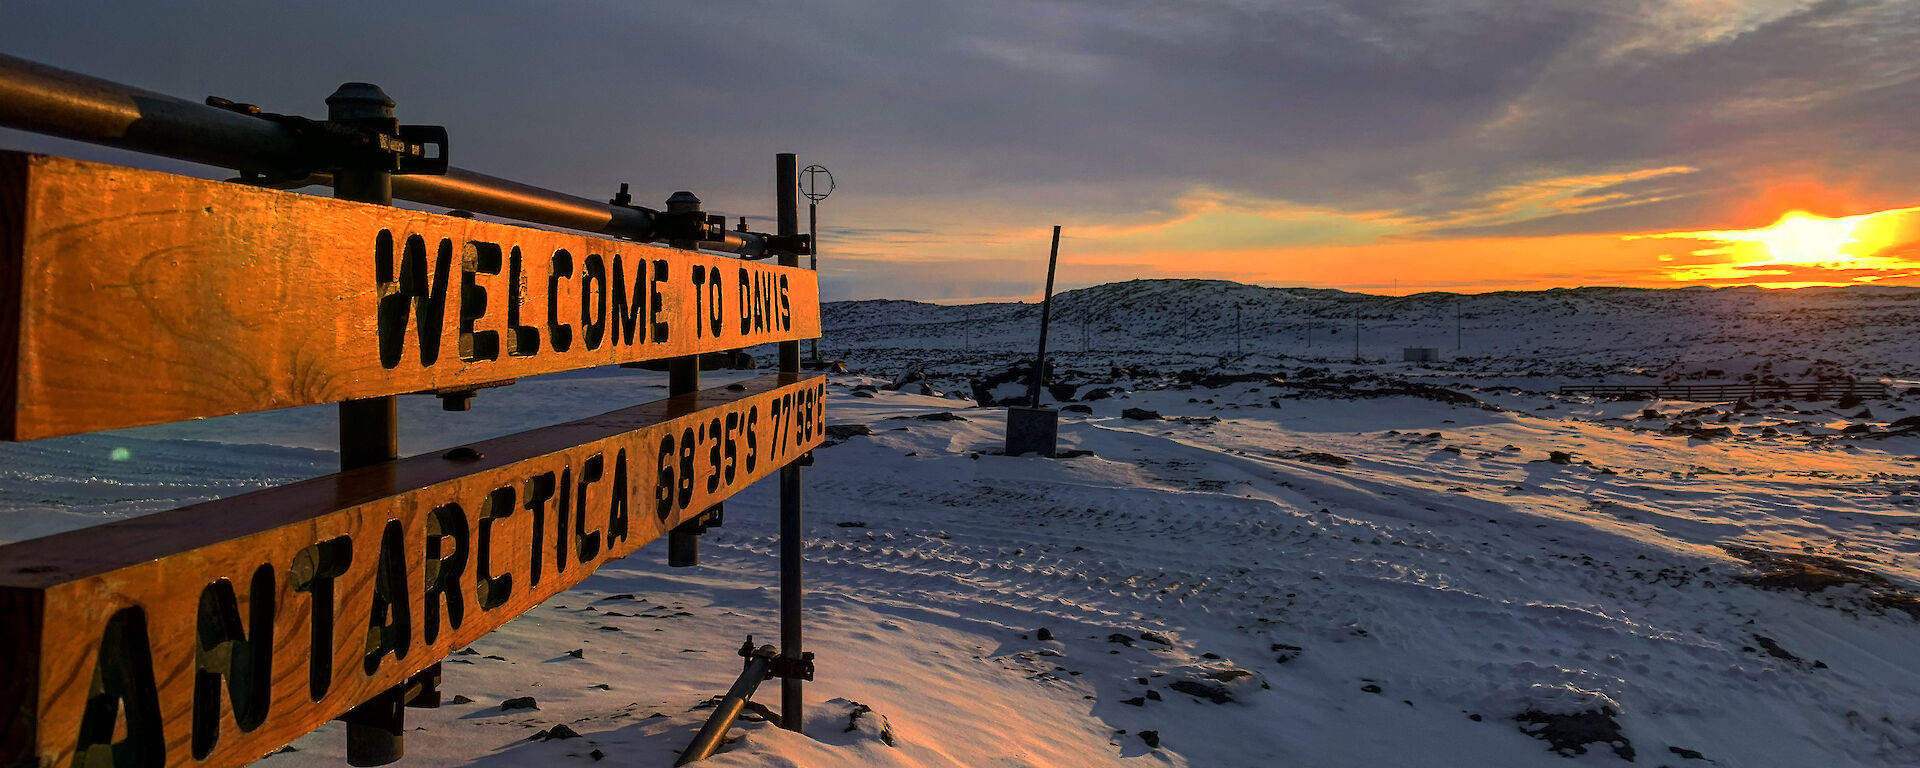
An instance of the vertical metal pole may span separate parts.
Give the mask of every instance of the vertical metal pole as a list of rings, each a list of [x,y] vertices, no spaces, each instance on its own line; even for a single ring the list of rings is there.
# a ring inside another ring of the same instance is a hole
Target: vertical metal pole
[[[1040,408],[1040,394],[1045,371],[1046,352],[1050,313],[1051,296],[1054,282],[1061,226],[1055,225],[1053,229],[1047,277],[1042,306],[1042,320],[1034,372],[1029,395],[1029,407]]]
[[[818,243],[817,226],[817,202],[810,198],[809,207],[809,268],[817,273],[817,262]],[[818,349],[819,338],[809,339],[810,351],[810,360],[817,363],[821,360]]]
[[[378,693],[342,717],[347,723],[347,760],[351,766],[377,766],[395,762],[404,756],[404,685]],[[398,456],[396,396],[343,401],[338,407],[338,428],[342,471],[394,460]],[[395,131],[394,103],[378,86],[362,83],[345,83],[326,99],[329,122],[369,127],[389,133]],[[387,168],[341,168],[334,174],[334,196],[338,199],[382,205],[392,205],[391,173]]]
[[[781,515],[780,520],[780,577],[781,655],[791,663],[802,659],[802,605],[803,595],[802,566],[801,469],[795,461],[780,470]],[[776,155],[777,234],[783,236],[798,235],[798,179],[796,154],[781,153]],[[802,680],[788,675],[781,680],[781,725],[786,729],[801,733],[804,724]],[[797,340],[779,343],[780,369],[783,373],[798,373],[800,369],[800,345]],[[786,253],[779,256],[780,266],[798,267],[798,254]]]
[[[697,522],[698,517],[669,531],[669,566],[674,567],[692,567],[698,565],[700,533],[704,530]],[[668,359],[669,397],[697,392],[699,388],[699,356],[695,354]]]

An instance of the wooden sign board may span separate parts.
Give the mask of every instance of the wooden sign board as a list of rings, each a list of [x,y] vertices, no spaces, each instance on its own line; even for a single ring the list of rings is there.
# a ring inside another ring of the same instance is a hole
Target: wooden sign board
[[[428,390],[449,390],[550,372],[674,357],[819,336],[818,280],[812,271],[629,242],[499,224],[46,156],[0,152],[0,439],[20,440]]]
[[[426,455],[0,548],[0,763],[45,768],[246,764],[323,724],[458,649],[819,445],[824,435],[824,377],[777,374],[472,445],[474,451]]]

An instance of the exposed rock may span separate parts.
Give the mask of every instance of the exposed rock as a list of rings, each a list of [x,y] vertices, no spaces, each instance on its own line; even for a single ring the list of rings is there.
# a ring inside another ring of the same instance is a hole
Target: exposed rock
[[[580,734],[564,724],[558,724],[549,729],[538,731],[527,740],[531,741],[546,741],[579,738]]]
[[[1217,704],[1222,704],[1234,701],[1234,697],[1225,686],[1215,682],[1192,680],[1180,680],[1174,682],[1169,686],[1172,690],[1190,695],[1195,697],[1209,700]]]
[[[539,709],[535,698],[530,696],[510,698],[501,702],[500,707],[501,711],[508,711],[526,709]]]
[[[886,718],[864,704],[844,699],[834,699],[832,703],[836,702],[851,705],[846,726],[842,731],[847,733],[866,731],[872,731],[874,736],[888,747],[897,747],[897,740]]]
[[[1343,467],[1350,466],[1353,462],[1347,458],[1323,452],[1310,452],[1294,450],[1269,454],[1275,457],[1330,467]]]
[[[855,436],[869,436],[875,433],[867,424],[830,424],[825,429],[826,441],[822,447],[837,444]]]
[[[1127,408],[1122,411],[1121,417],[1132,420],[1158,420],[1163,417],[1155,411],[1137,408]]]
[[[1739,576],[1738,581],[1765,589],[1798,591],[1810,594],[1843,585],[1860,585],[1867,593],[1866,601],[1878,609],[1903,611],[1920,620],[1920,596],[1880,575],[1828,556],[1777,552],[1733,545],[1722,545],[1722,550],[1755,566],[1759,573]]]
[[[1568,714],[1556,714],[1530,710],[1513,718],[1523,724],[1520,729],[1527,734],[1546,741],[1556,753],[1569,757],[1586,753],[1588,744],[1599,743],[1609,745],[1615,754],[1624,760],[1634,761],[1635,751],[1623,734],[1615,719],[1617,712],[1609,707]]]
[[[1796,663],[1802,663],[1803,659],[1788,651],[1781,646],[1774,640],[1768,637],[1756,635],[1755,640],[1769,656]]]

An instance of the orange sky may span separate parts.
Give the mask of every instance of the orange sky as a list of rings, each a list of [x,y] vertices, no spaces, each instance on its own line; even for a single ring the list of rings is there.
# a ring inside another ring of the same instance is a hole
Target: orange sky
[[[1324,287],[1379,294],[1407,294],[1428,291],[1478,292],[1577,286],[1671,287],[1753,285],[1778,288],[1867,284],[1920,285],[1920,207],[1885,207],[1803,181],[1777,184],[1710,220],[1736,224],[1693,229],[1521,236],[1448,237],[1453,232],[1646,202],[1614,201],[1591,190],[1692,169],[1663,168],[1641,172],[1545,181],[1491,195],[1485,207],[1425,220],[1392,212],[1345,212],[1238,198],[1203,188],[1192,191],[1171,207],[1121,224],[1065,221],[1059,284],[1063,289],[1140,277],[1217,278],[1264,285]],[[1008,273],[1013,290],[952,298],[959,301],[1035,298],[1043,271],[1048,228],[1037,220],[954,242],[936,236],[886,248],[885,260],[898,265],[903,250],[929,266],[961,260]],[[857,250],[843,259],[862,260]]]

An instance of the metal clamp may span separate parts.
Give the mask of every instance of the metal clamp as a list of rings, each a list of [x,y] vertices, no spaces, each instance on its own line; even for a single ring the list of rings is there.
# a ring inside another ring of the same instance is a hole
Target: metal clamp
[[[770,255],[803,255],[811,253],[812,241],[812,236],[808,234],[796,234],[794,235],[768,235],[766,251]]]
[[[441,399],[443,411],[470,411],[472,401],[479,390],[509,386],[517,382],[516,378],[495,381],[478,383],[454,388],[442,388],[416,391],[407,394],[435,395]]]
[[[748,635],[737,652],[750,666],[755,660],[764,659],[770,663],[764,679],[781,678],[792,678],[811,681],[815,678],[814,652],[805,652],[797,659],[781,654],[771,645],[754,646],[752,636]]]
[[[331,172],[343,169],[373,169],[401,175],[446,175],[448,168],[448,133],[444,126],[394,124],[376,128],[267,112],[255,105],[237,102],[219,97],[208,97],[205,102],[210,106],[278,123],[290,130],[301,149],[302,167],[282,169],[274,174],[243,170],[240,181],[256,184],[271,184],[305,179],[316,172]]]
[[[803,652],[798,659],[784,655],[777,655],[771,661],[769,677],[788,678],[809,681],[814,680],[815,665],[813,652]]]

